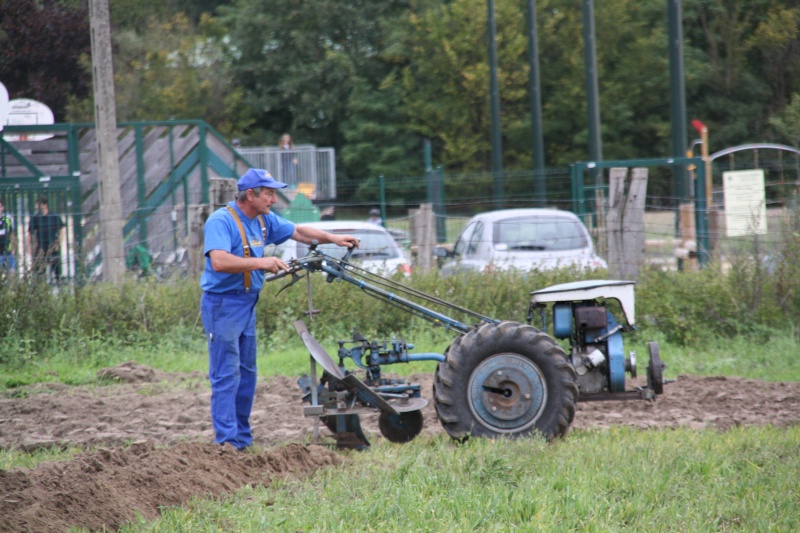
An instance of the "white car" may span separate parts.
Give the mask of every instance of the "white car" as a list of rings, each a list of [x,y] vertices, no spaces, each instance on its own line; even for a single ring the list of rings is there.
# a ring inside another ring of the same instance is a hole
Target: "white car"
[[[385,276],[390,276],[399,271],[406,275],[410,275],[412,267],[399,245],[388,231],[380,225],[362,221],[323,221],[319,222],[303,223],[304,226],[310,226],[331,233],[352,235],[360,240],[359,248],[353,251],[350,258],[351,263],[374,274]],[[279,246],[274,254],[280,256],[282,260],[287,261],[308,255],[309,250],[308,245],[290,240]],[[348,249],[332,244],[320,244],[316,249],[334,258],[342,258]]]
[[[494,270],[507,270],[513,268],[523,271],[538,270],[550,270],[565,267],[576,267],[586,269],[607,268],[607,263],[596,254],[589,232],[583,223],[574,213],[556,209],[529,208],[501,210],[483,213],[471,218],[457,239],[452,252],[437,247],[435,254],[445,260],[440,270],[443,276],[469,271],[490,272]]]

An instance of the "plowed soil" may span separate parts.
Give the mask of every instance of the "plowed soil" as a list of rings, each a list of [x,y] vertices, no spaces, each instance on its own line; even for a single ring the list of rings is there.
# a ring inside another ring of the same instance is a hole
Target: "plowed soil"
[[[303,418],[300,390],[293,379],[280,377],[259,383],[251,420],[257,449],[244,452],[214,445],[209,412],[210,387],[202,374],[167,374],[131,362],[101,372],[117,384],[100,387],[73,387],[52,384],[40,385],[19,391],[25,397],[0,399],[0,447],[29,450],[73,444],[85,446],[89,450],[71,461],[42,463],[37,468],[0,471],[0,531],[64,531],[72,527],[115,529],[139,515],[153,520],[163,506],[180,506],[195,496],[225,494],[247,485],[267,485],[276,478],[307,476],[316,469],[342,463],[347,456],[334,450],[331,434],[322,426],[318,443],[312,443],[313,419]],[[722,430],[739,425],[788,425],[800,422],[800,383],[771,383],[736,378],[679,376],[656,402],[622,401],[580,403],[572,428],[600,428],[625,425],[640,428],[712,428]],[[421,384],[423,395],[430,403],[423,411],[425,422],[423,434],[443,433],[432,404],[432,374],[418,374],[408,380]],[[372,443],[381,440],[376,415],[364,415],[361,424]]]

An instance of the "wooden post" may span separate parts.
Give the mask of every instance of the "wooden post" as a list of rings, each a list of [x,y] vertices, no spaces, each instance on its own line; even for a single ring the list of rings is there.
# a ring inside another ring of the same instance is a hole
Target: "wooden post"
[[[630,186],[626,196],[625,187],[627,168],[612,168],[610,172],[608,207],[606,218],[609,251],[608,256],[609,272],[611,277],[628,280],[637,280],[643,263],[645,246],[644,213],[648,172],[646,168],[633,168]]]
[[[694,204],[690,203],[680,204],[679,218],[681,237],[681,250],[685,251],[685,257],[682,257],[684,270],[697,270],[698,266],[696,254],[697,245],[696,244],[696,234]]]
[[[608,204],[604,189],[595,189],[595,196],[596,225],[592,230],[592,234],[596,239],[596,248],[597,254],[603,257],[608,257],[607,227],[606,214],[608,210]]]
[[[609,275],[612,277],[623,277],[621,273],[623,266],[624,258],[623,254],[622,213],[625,182],[627,175],[627,169],[616,167],[609,170],[609,191],[607,203],[608,206],[606,216]]]
[[[419,215],[419,209],[409,209],[409,237],[414,255],[418,245],[418,237],[416,231],[417,220]]]
[[[434,262],[433,252],[436,241],[436,232],[435,219],[431,203],[420,204],[420,209],[415,211],[412,221],[412,225],[413,229],[412,234],[417,248],[416,263],[415,267],[423,272],[426,272],[433,268]]]
[[[226,206],[229,201],[235,200],[236,190],[236,180],[225,178],[209,178],[209,204],[189,205],[188,210],[189,226],[187,247],[189,256],[191,274],[197,280],[205,268],[204,251],[204,225],[210,215],[216,210]]]
[[[625,272],[626,278],[637,280],[644,261],[644,253],[645,229],[644,218],[648,172],[648,168],[633,168],[630,185],[627,196],[623,225],[624,241]]]
[[[209,178],[209,199],[211,211],[212,212],[227,205],[227,203],[235,199],[237,191],[236,180],[223,178]]]
[[[190,205],[188,210],[189,212],[189,226],[188,249],[190,265],[190,271],[195,279],[199,278],[205,266],[203,250],[204,248],[204,226],[207,219],[213,211],[209,205],[205,204],[199,205]]]

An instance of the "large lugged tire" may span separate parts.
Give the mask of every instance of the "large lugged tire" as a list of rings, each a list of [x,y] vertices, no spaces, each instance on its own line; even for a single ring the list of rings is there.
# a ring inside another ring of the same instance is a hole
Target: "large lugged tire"
[[[446,360],[437,366],[434,383],[434,404],[441,423],[452,438],[461,440],[471,436],[496,438],[526,436],[538,432],[548,439],[564,436],[574,417],[578,393],[574,368],[568,361],[566,353],[549,335],[529,325],[507,321],[495,324],[486,324],[456,339],[445,352]]]

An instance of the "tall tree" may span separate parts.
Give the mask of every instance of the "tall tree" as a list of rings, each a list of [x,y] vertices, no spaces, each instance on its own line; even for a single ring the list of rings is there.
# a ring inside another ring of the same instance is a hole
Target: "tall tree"
[[[444,154],[443,161],[448,170],[477,170],[489,167],[490,146],[488,62],[486,48],[486,8],[482,0],[454,0],[445,4],[426,5],[411,12],[405,37],[404,104],[413,126],[421,135],[433,137]],[[596,7],[597,51],[600,80],[602,129],[607,158],[650,157],[667,154],[668,142],[668,78],[664,2],[625,0],[609,0]],[[554,166],[562,166],[587,157],[586,99],[581,10],[570,0],[546,0],[538,2],[539,40],[545,137],[548,160]],[[502,127],[506,169],[527,169],[532,161],[525,7],[517,2],[498,2],[496,6]]]
[[[478,0],[455,0],[434,5],[423,4],[409,14],[406,32],[398,49],[407,63],[402,72],[404,106],[410,118],[409,126],[421,136],[432,140],[436,152],[441,154],[441,162],[448,170],[467,171],[487,168],[491,158],[489,98],[489,68],[487,58],[487,16],[485,4]],[[516,23],[519,19],[519,8],[512,3],[504,2],[497,5],[498,51],[502,124],[504,131],[515,128],[522,118],[515,111],[527,98],[527,67],[521,59],[526,48],[525,33],[517,31]],[[516,152],[507,150],[507,157],[516,157]]]
[[[342,148],[342,160],[351,178],[357,181],[382,175],[387,176],[398,176],[419,175],[423,172],[422,137],[413,132],[408,126],[408,117],[402,105],[400,86],[395,76],[388,75],[383,83],[377,87],[365,80],[357,81],[350,95],[348,106],[348,117],[342,125],[345,142]],[[377,190],[368,198],[374,201],[377,197]],[[358,196],[362,197],[368,187],[363,187]]]
[[[135,120],[202,119],[208,122],[222,133],[228,135],[236,134],[249,126],[252,120],[249,111],[243,103],[244,93],[231,79],[220,42],[225,37],[222,29],[210,16],[204,15],[198,29],[184,14],[179,14],[164,22],[152,20],[143,32],[128,30],[114,33],[117,113],[119,121]],[[91,99],[71,103],[70,118],[75,121],[92,120],[92,108]]]
[[[770,125],[775,128],[780,140],[787,143],[796,148],[800,148],[800,94],[794,92],[789,103],[779,114],[772,116],[769,120]]]
[[[182,12],[195,25],[199,23],[203,14],[213,15],[219,6],[229,4],[230,0],[161,0],[157,1],[149,0],[110,0],[111,19],[116,30],[133,30],[140,33],[145,32],[149,26],[155,22],[163,22]]]
[[[759,66],[771,88],[772,96],[768,103],[772,111],[785,107],[789,101],[790,96],[800,83],[800,34],[797,30],[800,26],[800,6],[785,6],[772,3],[763,20],[759,23],[749,42],[760,60],[750,66]]]
[[[86,96],[90,92],[91,84],[80,67],[80,57],[90,54],[90,41],[88,12],[84,2],[67,4],[56,0],[0,0],[0,80],[8,88],[10,98],[29,98],[40,101],[51,108],[57,121],[62,121],[66,114],[66,105],[70,95]]]
[[[282,132],[291,132],[295,140],[341,149],[344,143],[342,125],[348,117],[350,97],[355,85],[364,81],[370,84],[378,83],[386,72],[380,55],[384,45],[384,22],[405,5],[403,1],[359,0],[344,2],[332,0],[310,0],[302,2],[287,2],[272,0],[236,0],[232,6],[218,9],[225,24],[229,27],[232,58],[236,82],[247,91],[257,124],[249,133],[250,140],[274,144]]]
[[[697,68],[687,74],[687,102],[689,113],[703,120],[709,127],[712,141],[717,148],[759,140],[766,134],[769,113],[770,87],[761,72],[760,64],[763,60],[754,49],[754,33],[761,23],[767,19],[767,14],[773,4],[771,0],[752,0],[745,5],[735,0],[689,0],[684,3],[684,23],[685,33],[688,43],[686,55],[696,60]]]

